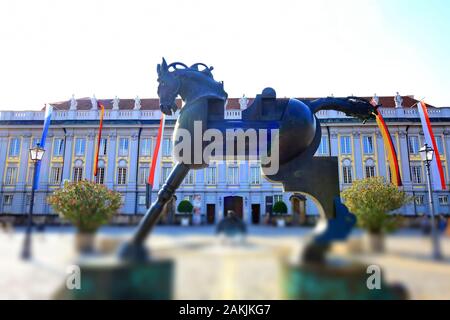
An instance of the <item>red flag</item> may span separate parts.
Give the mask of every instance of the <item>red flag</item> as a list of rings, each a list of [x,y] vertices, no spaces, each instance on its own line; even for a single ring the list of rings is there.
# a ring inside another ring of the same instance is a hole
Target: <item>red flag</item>
[[[100,116],[100,120],[98,132],[97,142],[95,151],[94,162],[94,175],[96,178],[98,171],[98,160],[99,156],[101,139],[103,123],[104,112],[104,108],[103,104],[99,103],[97,104],[101,107]]]
[[[418,110],[420,117],[425,139],[427,145],[433,148],[434,152],[434,156],[431,162],[431,169],[432,183],[435,190],[446,190],[446,186],[444,173],[439,152],[434,134],[432,128],[428,113],[427,107],[425,102],[421,101],[418,105]]]
[[[159,171],[159,165],[161,157],[161,153],[160,151],[163,139],[163,135],[165,122],[165,115],[162,113],[156,142],[152,158],[151,166],[148,179],[148,183],[151,187],[151,188],[155,187],[155,176],[157,176]],[[156,179],[156,184],[158,184],[158,182]]]

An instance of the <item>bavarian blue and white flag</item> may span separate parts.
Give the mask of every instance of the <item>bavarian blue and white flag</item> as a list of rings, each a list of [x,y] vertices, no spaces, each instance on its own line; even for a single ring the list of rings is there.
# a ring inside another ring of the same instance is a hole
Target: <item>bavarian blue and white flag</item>
[[[54,107],[47,103],[44,118],[44,122],[42,134],[40,142],[40,146],[41,148],[45,148],[45,143],[48,132],[50,126],[52,113],[53,112],[53,108]],[[38,187],[39,183],[40,170],[41,164],[42,163],[38,162],[36,167],[36,171],[35,178],[33,182],[33,188],[35,191]]]

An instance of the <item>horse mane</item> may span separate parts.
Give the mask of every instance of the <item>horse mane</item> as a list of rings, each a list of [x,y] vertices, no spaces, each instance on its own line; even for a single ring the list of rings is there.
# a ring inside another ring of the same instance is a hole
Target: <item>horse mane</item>
[[[172,73],[177,76],[185,79],[189,79],[194,82],[201,84],[226,97],[227,97],[227,93],[225,92],[223,87],[223,83],[215,80],[210,70],[212,70],[212,67],[201,71],[194,67],[200,65],[207,66],[199,63],[194,65],[193,64],[194,68],[176,68]],[[182,65],[179,62],[178,64]]]

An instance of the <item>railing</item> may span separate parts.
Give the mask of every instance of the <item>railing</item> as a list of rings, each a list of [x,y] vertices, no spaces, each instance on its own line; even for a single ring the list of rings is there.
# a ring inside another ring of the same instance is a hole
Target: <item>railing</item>
[[[132,119],[159,120],[161,117],[161,110],[106,110],[103,118],[109,120],[122,119]],[[98,120],[100,113],[98,110],[78,110],[74,111],[68,110],[54,110],[52,117],[55,120]],[[37,120],[43,121],[44,117],[44,111],[0,111],[0,120],[28,121]],[[380,108],[379,110],[385,118],[396,118],[400,119],[417,118],[419,117],[417,109],[395,108]],[[318,119],[343,119],[350,118],[341,112],[330,110],[322,110],[316,113]],[[450,117],[450,107],[428,109],[429,118]],[[241,110],[226,110],[224,115],[225,119],[241,119],[242,114]],[[177,119],[178,113],[166,117],[166,119]]]

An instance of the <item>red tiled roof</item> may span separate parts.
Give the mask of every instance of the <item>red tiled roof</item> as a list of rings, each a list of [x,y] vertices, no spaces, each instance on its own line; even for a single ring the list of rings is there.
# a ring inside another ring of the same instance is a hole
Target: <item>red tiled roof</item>
[[[147,99],[141,99],[141,110],[159,110],[159,98],[149,98]],[[395,108],[395,103],[394,96],[385,96],[379,97],[379,101],[382,106],[386,108]],[[90,110],[92,106],[90,98],[81,98],[76,100],[77,102],[77,110]],[[130,110],[134,108],[134,99],[120,99],[119,104],[120,110]],[[240,109],[239,98],[229,98],[227,104],[227,110],[233,110]],[[403,105],[405,108],[409,108],[415,105],[419,101],[410,96],[402,96],[403,100]],[[66,101],[51,103],[56,110],[69,110],[70,106],[70,100]],[[98,99],[97,101],[101,102],[105,107],[105,109],[112,109],[113,103],[113,99]],[[177,99],[177,104],[180,109],[182,104],[181,99]],[[317,98],[297,98],[301,100],[313,100]],[[249,105],[253,102],[254,98],[249,98],[248,105]],[[371,97],[362,97],[370,102]],[[435,107],[427,104],[427,107],[435,108]]]

